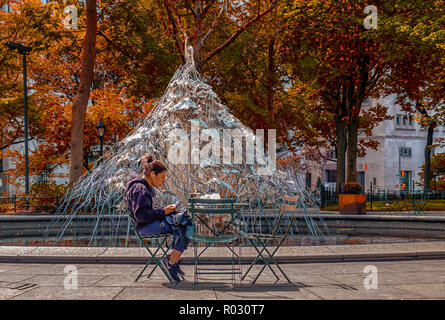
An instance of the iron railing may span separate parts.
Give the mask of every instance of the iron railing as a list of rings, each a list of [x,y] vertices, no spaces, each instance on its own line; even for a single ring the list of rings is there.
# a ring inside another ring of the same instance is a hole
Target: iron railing
[[[24,196],[10,195],[12,196],[0,197],[0,213],[42,213],[44,212],[49,213],[54,213],[61,202],[62,196],[44,196],[38,197],[28,196]]]
[[[366,195],[366,201],[371,203],[373,202],[404,198],[417,198],[421,197],[427,193],[428,195],[428,201],[433,200],[445,200],[445,190],[438,190],[437,192],[434,190],[427,191],[421,190],[388,190],[379,189],[375,190],[369,190],[365,193]],[[320,207],[323,208],[334,205],[338,205],[339,201],[339,193],[334,190],[328,190],[320,190],[319,195]]]

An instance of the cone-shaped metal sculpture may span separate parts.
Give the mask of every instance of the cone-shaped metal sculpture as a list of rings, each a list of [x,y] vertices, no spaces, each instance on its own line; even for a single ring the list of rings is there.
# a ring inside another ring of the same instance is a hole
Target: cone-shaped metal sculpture
[[[315,239],[323,239],[327,230],[312,194],[307,192],[301,178],[287,173],[275,167],[273,131],[269,132],[269,142],[267,156],[263,144],[262,131],[254,132],[232,115],[208,85],[203,82],[194,65],[192,47],[187,47],[187,63],[178,69],[171,80],[164,94],[143,122],[136,127],[131,134],[114,146],[113,150],[104,156],[103,162],[81,178],[64,198],[62,203],[44,235],[44,240],[51,244],[60,244],[63,239],[78,240],[74,244],[99,245],[119,245],[132,234],[128,227],[125,199],[125,185],[133,171],[140,172],[139,163],[148,154],[152,154],[153,158],[166,164],[168,171],[166,183],[154,198],[155,208],[174,203],[186,206],[190,194],[196,191],[202,194],[218,193],[223,197],[237,197],[238,201],[250,204],[244,208],[245,216],[253,216],[267,203],[274,203],[285,194],[302,194],[299,206],[305,232]],[[249,217],[244,228],[249,228]]]

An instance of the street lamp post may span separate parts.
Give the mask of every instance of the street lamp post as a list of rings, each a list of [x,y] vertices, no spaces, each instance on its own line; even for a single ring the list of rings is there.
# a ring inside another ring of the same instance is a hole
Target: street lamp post
[[[401,194],[402,186],[402,178],[401,174],[402,176],[401,169],[401,148],[399,148],[399,156],[398,160],[399,172],[398,171],[399,177],[399,188]]]
[[[437,200],[437,179],[436,181],[437,173],[438,173],[437,169],[433,169],[433,173],[435,184],[435,196]]]
[[[24,95],[24,124],[25,146],[25,191],[26,195],[29,195],[29,167],[28,146],[28,107],[27,102],[28,98],[27,91],[27,76],[26,61],[26,57],[32,50],[32,48],[24,45],[20,43],[16,43],[9,40],[5,45],[11,50],[16,50],[17,48],[18,53],[23,55],[23,73]]]
[[[101,159],[103,155],[103,139],[105,134],[106,128],[104,124],[103,124],[101,120],[98,125],[96,127],[98,137],[100,141],[100,157]],[[102,158],[101,160],[102,163]]]

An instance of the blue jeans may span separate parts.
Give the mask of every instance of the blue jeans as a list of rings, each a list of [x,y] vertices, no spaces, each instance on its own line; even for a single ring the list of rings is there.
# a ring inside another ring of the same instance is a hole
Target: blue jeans
[[[180,225],[178,228],[174,228],[164,220],[158,220],[139,228],[138,232],[142,235],[141,236],[167,233],[171,233],[177,236],[173,249],[174,249],[180,252],[184,252],[188,245],[191,240],[186,236],[185,227]],[[163,227],[161,227],[161,222],[163,223]]]

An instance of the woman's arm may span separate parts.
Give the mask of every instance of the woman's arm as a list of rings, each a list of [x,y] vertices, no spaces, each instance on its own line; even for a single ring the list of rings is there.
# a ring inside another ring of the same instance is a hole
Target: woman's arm
[[[162,209],[152,209],[152,199],[151,197],[143,185],[139,186],[135,185],[132,191],[132,212],[133,210],[135,220],[139,223],[150,223],[157,220],[161,220],[165,218],[165,211]]]

